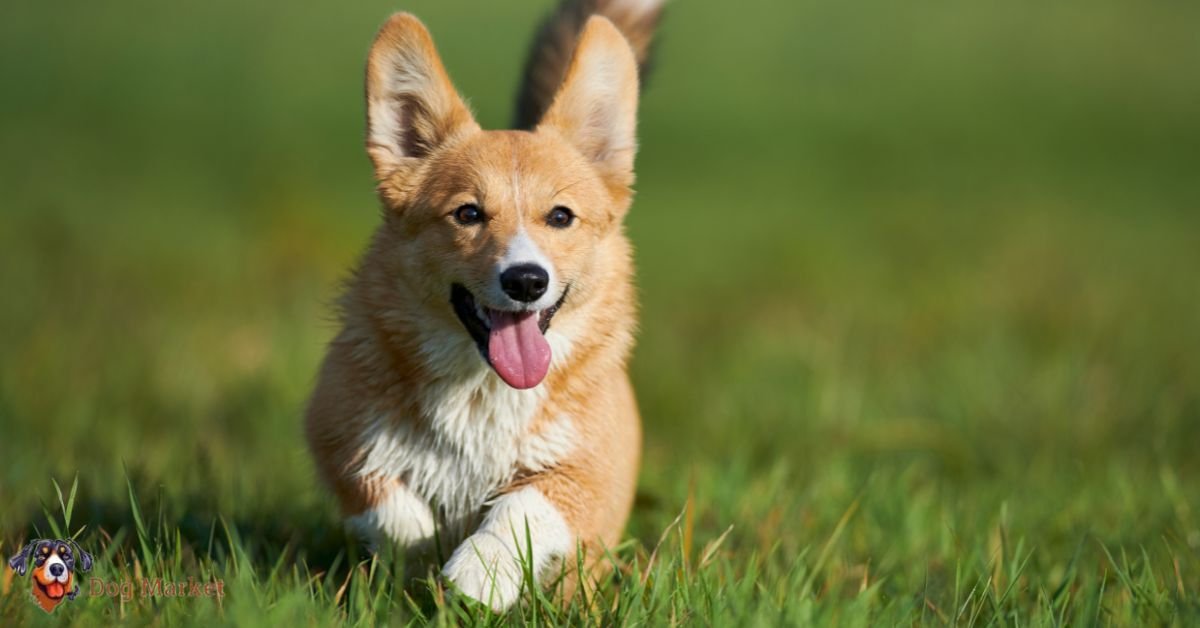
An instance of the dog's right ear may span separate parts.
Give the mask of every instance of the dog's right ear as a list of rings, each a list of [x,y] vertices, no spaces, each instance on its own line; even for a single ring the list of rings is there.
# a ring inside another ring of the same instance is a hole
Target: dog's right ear
[[[10,558],[9,563],[10,568],[16,571],[19,576],[24,576],[28,569],[28,565],[29,555],[41,540],[37,539],[31,541],[17,554]]]
[[[366,80],[367,115],[368,119],[367,150],[373,163],[377,180],[381,181],[432,153],[457,135],[480,128],[453,86],[436,51],[430,34],[418,19],[407,13],[397,13],[386,22],[378,33],[368,57]]]

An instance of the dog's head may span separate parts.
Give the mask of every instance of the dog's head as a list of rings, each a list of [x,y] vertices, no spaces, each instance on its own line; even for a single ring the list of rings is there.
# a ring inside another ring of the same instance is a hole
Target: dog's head
[[[66,598],[74,598],[74,574],[77,568],[82,572],[90,571],[92,564],[92,556],[79,548],[73,541],[56,539],[50,540],[39,539],[30,542],[16,555],[10,559],[9,564],[20,577],[31,571],[32,594],[40,606],[49,613]]]
[[[513,388],[534,388],[545,378],[552,356],[545,336],[557,316],[571,316],[570,311],[603,287],[604,273],[627,262],[628,251],[620,244],[623,217],[631,201],[638,87],[637,63],[627,41],[608,20],[595,16],[586,23],[561,85],[547,113],[532,131],[482,131],[449,80],[426,28],[410,14],[396,14],[383,26],[370,52],[367,71],[368,147],[386,210],[384,223],[376,236],[368,262],[382,272],[380,282],[402,282],[410,307],[426,307],[421,317],[439,319],[443,325],[473,340],[484,360]]]

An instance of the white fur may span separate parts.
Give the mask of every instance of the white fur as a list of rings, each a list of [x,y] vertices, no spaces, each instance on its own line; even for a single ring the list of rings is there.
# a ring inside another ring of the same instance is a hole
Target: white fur
[[[49,579],[65,585],[70,577],[70,571],[66,567],[65,561],[62,560],[57,553],[52,553],[43,565],[44,576]],[[62,573],[56,576],[50,571],[50,567],[56,564],[63,565]]]
[[[664,4],[666,0],[613,0],[611,3],[612,8],[617,12],[626,11],[636,14],[648,13],[652,11],[656,10]]]
[[[555,366],[565,364],[569,357],[574,345],[566,334],[554,329],[549,329],[545,335],[545,337],[550,345],[552,353],[551,369],[557,368]]]
[[[445,566],[443,573],[461,592],[487,604],[499,612],[511,607],[519,598],[523,582],[522,565],[529,565],[535,579],[539,579],[574,548],[576,540],[561,512],[535,487],[526,487],[497,498],[480,528],[460,545]]]
[[[427,506],[444,542],[455,543],[475,526],[487,500],[512,479],[518,468],[549,468],[575,445],[566,441],[575,434],[569,420],[562,426],[562,417],[534,435],[528,431],[546,393],[543,385],[527,390],[511,389],[487,365],[468,336],[457,329],[427,332],[421,344],[422,358],[438,375],[419,392],[420,417],[394,417],[382,411],[370,417],[365,447],[367,453],[359,474],[363,477],[397,478],[410,490],[415,500]],[[374,527],[401,545],[417,541],[411,530],[425,531],[424,522],[402,524],[395,520],[407,512],[421,518],[423,512],[408,499],[382,513],[372,512],[350,524],[359,529]],[[552,331],[547,335],[556,357],[567,353],[571,342]]]
[[[495,278],[487,296],[490,302],[504,305],[501,309],[513,310],[538,311],[549,308],[555,304],[562,294],[553,262],[546,255],[528,233],[522,224],[511,240],[503,257],[495,264]],[[510,299],[500,288],[499,275],[509,268],[519,264],[536,264],[547,271],[549,278],[549,287],[544,295],[533,303],[523,303]]]
[[[432,512],[428,504],[405,485],[397,485],[374,508],[348,519],[347,524],[358,533],[371,540],[373,546],[378,546],[380,533],[400,544],[406,546],[430,539],[434,536],[435,524]]]
[[[367,476],[375,474],[399,478],[416,493],[436,508],[444,539],[455,541],[477,522],[477,516],[487,499],[513,476],[520,437],[524,434],[542,397],[540,389],[520,391],[511,388],[488,369],[458,381],[440,380],[426,387],[420,398],[423,417],[415,421],[396,421],[386,414],[375,420],[365,464],[360,472]]]

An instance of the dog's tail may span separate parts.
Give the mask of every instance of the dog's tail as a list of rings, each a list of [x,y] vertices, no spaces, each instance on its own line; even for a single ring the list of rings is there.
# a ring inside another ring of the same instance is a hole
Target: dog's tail
[[[639,76],[644,83],[648,71],[652,50],[653,36],[661,15],[665,0],[560,0],[558,7],[545,19],[538,30],[527,58],[517,98],[514,127],[518,129],[533,129],[548,108],[563,79],[581,29],[591,15],[601,15],[612,21],[629,41],[640,66]]]

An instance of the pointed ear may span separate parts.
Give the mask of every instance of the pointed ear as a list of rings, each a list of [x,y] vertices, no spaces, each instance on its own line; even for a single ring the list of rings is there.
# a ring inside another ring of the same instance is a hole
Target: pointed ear
[[[563,82],[537,130],[553,130],[578,149],[597,169],[610,185],[627,187],[633,183],[633,163],[636,150],[636,114],[638,98],[638,71],[636,59],[626,39],[608,19],[600,16],[591,16],[583,29]]]
[[[386,22],[377,35],[368,57],[366,80],[367,115],[368,119],[367,150],[374,165],[376,178],[381,181],[407,163],[427,156],[458,134],[480,128],[454,88],[437,54],[431,37],[422,23],[411,14],[397,13]]]

